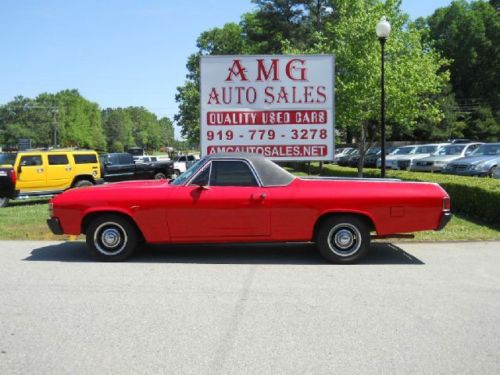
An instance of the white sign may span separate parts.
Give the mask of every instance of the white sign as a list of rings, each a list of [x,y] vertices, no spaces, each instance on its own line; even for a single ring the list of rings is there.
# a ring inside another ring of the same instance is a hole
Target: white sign
[[[203,56],[200,63],[201,75],[201,151],[203,155],[222,152],[245,152],[258,153],[275,160],[332,160],[334,155],[334,59],[331,55],[267,56]]]

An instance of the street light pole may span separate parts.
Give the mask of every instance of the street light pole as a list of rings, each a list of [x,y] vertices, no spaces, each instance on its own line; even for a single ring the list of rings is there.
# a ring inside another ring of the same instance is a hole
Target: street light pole
[[[385,83],[384,50],[386,39],[384,38],[379,38],[381,46],[381,108],[380,112],[381,118],[381,177],[385,178],[386,165],[385,150]]]
[[[380,111],[381,121],[381,177],[385,178],[386,172],[385,136],[385,65],[384,67],[385,59],[385,44],[392,28],[384,15],[378,23],[376,27],[376,33],[380,42],[381,48],[381,107]]]

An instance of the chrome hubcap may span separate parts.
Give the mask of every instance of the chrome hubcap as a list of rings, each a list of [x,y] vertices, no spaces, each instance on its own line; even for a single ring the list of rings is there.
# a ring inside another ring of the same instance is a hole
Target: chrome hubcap
[[[105,222],[98,226],[94,232],[93,239],[94,244],[97,250],[101,253],[107,256],[111,256],[116,255],[123,251],[127,245],[128,239],[125,229],[117,223],[113,222]]]
[[[350,247],[353,243],[355,240],[354,236],[352,232],[346,229],[343,229],[338,231],[335,235],[334,241],[336,246],[342,249],[346,249]]]
[[[336,225],[329,231],[327,239],[330,250],[335,254],[342,257],[346,257],[350,256],[354,254],[360,249],[362,241],[361,234],[357,227],[349,223],[341,223]]]
[[[118,230],[113,228],[111,228],[103,231],[101,238],[104,245],[111,248],[117,246],[121,239],[121,236]]]

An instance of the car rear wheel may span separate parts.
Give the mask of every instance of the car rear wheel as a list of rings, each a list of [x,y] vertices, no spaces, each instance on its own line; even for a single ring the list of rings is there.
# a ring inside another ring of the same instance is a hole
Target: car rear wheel
[[[346,264],[358,262],[368,252],[370,244],[370,232],[366,223],[361,219],[357,217],[348,215],[342,215],[329,218],[322,223],[317,233],[316,242],[318,248],[322,256],[330,262],[341,264]]]
[[[118,215],[104,215],[98,217],[91,222],[86,232],[86,239],[87,247],[93,257],[99,260],[106,261],[121,261],[131,256],[137,246],[139,238],[136,227],[127,219]]]

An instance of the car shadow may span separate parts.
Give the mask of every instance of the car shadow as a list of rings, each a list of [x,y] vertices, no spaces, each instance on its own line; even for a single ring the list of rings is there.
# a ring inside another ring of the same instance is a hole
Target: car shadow
[[[310,265],[330,265],[320,255],[313,244],[302,243],[300,244],[231,244],[183,245],[146,245],[137,252],[126,262],[148,263],[222,264],[278,264],[291,265],[295,264]],[[30,256],[23,260],[30,261],[90,262],[94,262],[87,253],[84,242],[68,242],[37,248],[32,251]],[[369,254],[359,263],[366,265],[421,265],[425,263],[392,243],[372,243]]]

